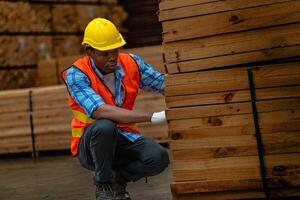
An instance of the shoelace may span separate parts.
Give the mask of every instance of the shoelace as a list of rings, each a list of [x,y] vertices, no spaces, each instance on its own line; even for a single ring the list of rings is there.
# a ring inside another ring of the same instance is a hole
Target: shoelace
[[[110,185],[106,184],[99,186],[101,187],[103,191],[108,191],[112,193],[113,191]]]

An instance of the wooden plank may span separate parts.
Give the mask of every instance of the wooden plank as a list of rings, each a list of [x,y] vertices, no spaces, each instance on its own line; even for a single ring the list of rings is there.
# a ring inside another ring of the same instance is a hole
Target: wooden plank
[[[257,1],[249,0],[231,0],[223,1],[217,0],[212,1],[206,0],[184,1],[180,1],[176,0],[178,1],[164,2],[160,3],[160,7],[159,20],[162,21],[172,20],[177,19],[190,17],[217,13],[227,11],[232,11],[247,8],[273,4],[278,3],[286,2],[289,0],[261,0]]]
[[[226,91],[239,90],[248,89],[248,76],[246,68],[239,68],[237,69],[233,69],[213,71],[200,72],[179,74],[174,75],[166,76],[165,81],[165,95],[168,96],[182,95],[202,93],[206,93]],[[254,80],[256,89],[257,88],[293,85],[300,83],[300,72],[299,63],[293,63],[289,64],[277,64],[268,66],[264,66],[255,70],[254,71]]]
[[[222,200],[227,199],[225,200],[246,199],[264,199],[265,197],[265,193],[261,190],[244,190],[246,191],[225,192],[218,192],[204,193],[184,194],[173,194],[173,200]],[[299,188],[295,188],[291,189],[277,189],[272,191],[272,197],[275,198],[279,198],[283,200],[287,197],[299,197],[300,193],[300,192]]]
[[[191,181],[175,182],[171,183],[171,189],[173,193],[177,194],[200,193],[204,193],[208,194],[208,192],[222,192],[229,191],[233,193],[239,190],[258,190],[262,188],[262,180],[258,179],[226,179],[228,180],[206,181]],[[275,189],[282,188],[286,187],[289,182],[293,182],[293,177],[289,176],[283,176],[281,177],[269,177],[267,178],[269,189]],[[223,193],[219,193],[220,197]]]
[[[35,140],[35,146],[37,151],[51,150],[66,149],[70,149],[70,140],[71,136],[70,132],[60,132],[60,134],[48,134],[36,135]]]
[[[205,159],[221,158],[226,157],[231,157],[254,156],[258,154],[256,139],[255,135],[240,135],[236,136],[232,136],[212,137],[197,139],[187,140],[180,140],[172,141],[170,146],[172,151],[173,158],[173,162],[175,162],[183,160],[192,161],[192,160],[197,161]],[[293,132],[281,132],[269,134],[263,134],[262,139],[266,155],[276,154],[293,153],[300,153],[300,131]]]
[[[189,73],[166,76],[166,86],[184,85],[193,83],[194,82],[203,84],[208,82],[225,81],[230,81],[234,80],[247,79],[247,72],[246,67],[240,67],[242,68],[224,69],[222,70],[208,71]],[[299,68],[300,62],[295,62],[293,63],[285,63],[268,65],[258,66],[254,66],[254,80],[256,84],[256,89],[265,86],[283,86],[279,83],[272,83],[276,81],[271,81],[271,85],[268,81],[264,81],[264,79],[275,79],[281,78],[286,81],[290,77],[294,78],[294,76],[298,77],[299,72]],[[296,84],[298,83],[295,79],[291,84]]]
[[[140,130],[142,135],[153,139],[159,141],[167,140],[168,138],[168,128],[167,123],[155,125],[150,123],[138,123],[137,126],[138,130]]]
[[[162,24],[164,32],[163,38],[164,42],[168,42],[209,36],[235,32],[239,31],[243,31],[269,27],[299,22],[300,14],[299,15],[300,5],[300,1],[290,1],[271,5],[267,5],[259,7],[250,8],[234,11],[225,12],[209,15],[193,17],[171,21],[163,22]]]
[[[235,65],[246,64],[254,66],[253,61],[258,62],[268,61],[272,61],[285,58],[299,56],[300,54],[300,44],[295,46],[281,47],[270,49],[252,52],[237,54],[209,58],[198,60],[194,60],[182,62],[167,64],[168,73],[172,74],[184,72],[188,72],[201,70],[208,69],[216,69],[221,67],[227,67]]]
[[[249,125],[245,125],[225,127],[217,127],[219,126],[212,127],[200,128],[196,127],[192,129],[169,129],[169,137],[173,139],[173,140],[190,139],[199,139],[209,137],[216,137],[239,135],[246,135],[251,134],[251,135],[255,134],[255,130],[253,125]],[[300,129],[300,120],[294,120],[296,121],[280,122],[281,123],[260,124],[261,129],[261,133],[264,134],[277,132],[294,131],[299,131]]]
[[[207,59],[220,56],[228,56],[237,55],[245,53],[255,52],[265,50],[263,51],[269,50],[269,54],[271,54],[273,48],[285,48],[290,46],[299,45],[300,43],[298,36],[300,33],[300,24],[290,24],[292,25],[287,25],[243,32],[238,32],[229,34],[219,35],[212,37],[201,38],[189,40],[172,42],[164,44],[164,50],[166,61],[167,63],[180,62],[199,59]],[[261,61],[259,60],[253,59],[252,62]],[[259,37],[260,35],[264,35],[264,37]],[[219,67],[224,66],[220,65]]]
[[[190,107],[186,107],[167,110],[167,119],[170,120],[180,119],[197,118],[201,117],[220,116],[230,115],[247,114],[252,113],[252,107],[251,102],[246,102],[242,103],[235,103],[215,105],[211,105],[203,106],[204,105]],[[285,110],[300,109],[300,96],[299,98],[285,99],[272,100],[258,101],[256,102],[258,111],[259,113],[265,112]]]
[[[169,121],[169,131],[174,133],[182,130],[189,131],[194,131],[194,129],[202,129],[219,127],[226,128],[232,127],[249,126],[253,126],[253,118],[252,114],[240,114],[242,115],[223,116],[207,117],[191,119],[187,119],[173,120]],[[259,120],[262,131],[264,131],[264,126],[273,125],[277,124],[284,123],[299,121],[300,111],[299,109],[296,110],[278,111],[262,113],[259,114]]]
[[[0,114],[0,116],[2,120],[0,120],[0,128],[12,128],[18,126],[29,126],[30,123],[29,114],[28,112],[11,112],[13,113],[8,113]]]
[[[35,130],[34,128],[35,134],[36,136],[46,134],[56,134],[58,135],[63,132],[68,132],[71,137],[71,126],[70,122],[68,123],[67,124],[64,120],[63,122],[56,123],[55,126],[54,126],[50,124],[39,124],[35,125]]]
[[[222,92],[203,94],[196,94],[177,96],[171,96],[166,98],[166,103],[168,108],[173,108],[185,106],[195,106],[200,104],[203,105],[215,104],[232,103],[250,101],[250,95],[249,90],[241,90],[237,91],[232,91]],[[273,99],[288,98],[299,97],[300,91],[300,86],[291,86],[287,87],[280,87],[270,88],[256,89],[256,98],[259,102],[260,100]]]
[[[0,137],[0,154],[14,153],[27,152],[31,152],[32,150],[31,136],[29,135],[25,136],[7,137]]]
[[[245,156],[241,157],[237,157],[221,158],[200,160],[196,161],[194,160],[188,161],[186,160],[173,162],[173,173],[174,181],[193,181],[198,180],[203,181],[207,180],[242,179],[261,179],[259,168],[259,161],[257,156]],[[299,166],[300,162],[299,155],[298,153],[291,153],[287,154],[267,155],[265,157],[266,163],[267,177],[293,176],[295,179],[293,183],[292,182],[290,186],[294,185],[300,187],[299,178],[297,174],[300,170]]]
[[[165,10],[172,9],[180,7],[193,6],[193,5],[202,4],[218,1],[219,0],[191,0],[187,1],[183,0],[175,0],[177,1],[171,0],[162,0],[159,5],[159,9],[161,10]]]
[[[38,61],[37,65],[37,86],[45,86],[54,85],[58,84],[57,75],[57,60],[55,59],[48,59],[46,60],[42,60]]]

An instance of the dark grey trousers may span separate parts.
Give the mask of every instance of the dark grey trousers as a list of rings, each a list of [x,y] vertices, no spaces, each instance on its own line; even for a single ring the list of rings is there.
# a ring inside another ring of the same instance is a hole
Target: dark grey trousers
[[[121,184],[125,184],[130,181],[136,181],[143,177],[153,176],[158,174],[164,170],[169,164],[169,159],[167,151],[160,145],[151,139],[144,137],[143,136],[134,142],[132,142],[116,131],[116,124],[110,120],[102,119],[87,127],[80,141],[77,157],[82,166],[90,170],[95,171],[94,184],[97,185],[115,180]]]

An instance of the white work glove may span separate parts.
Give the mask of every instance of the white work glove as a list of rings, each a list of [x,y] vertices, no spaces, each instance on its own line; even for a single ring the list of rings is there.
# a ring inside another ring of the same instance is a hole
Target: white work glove
[[[151,118],[151,123],[154,124],[161,124],[165,122],[166,122],[166,116],[165,111],[162,111],[158,112],[154,112]]]

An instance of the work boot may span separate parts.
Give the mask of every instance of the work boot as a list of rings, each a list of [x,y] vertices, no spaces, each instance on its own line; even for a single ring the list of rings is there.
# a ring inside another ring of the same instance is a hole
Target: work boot
[[[118,183],[114,183],[113,185],[114,195],[114,200],[131,200],[129,193],[126,190],[126,185],[123,185]]]
[[[111,184],[107,183],[99,185],[96,186],[96,200],[114,200],[114,194]]]

